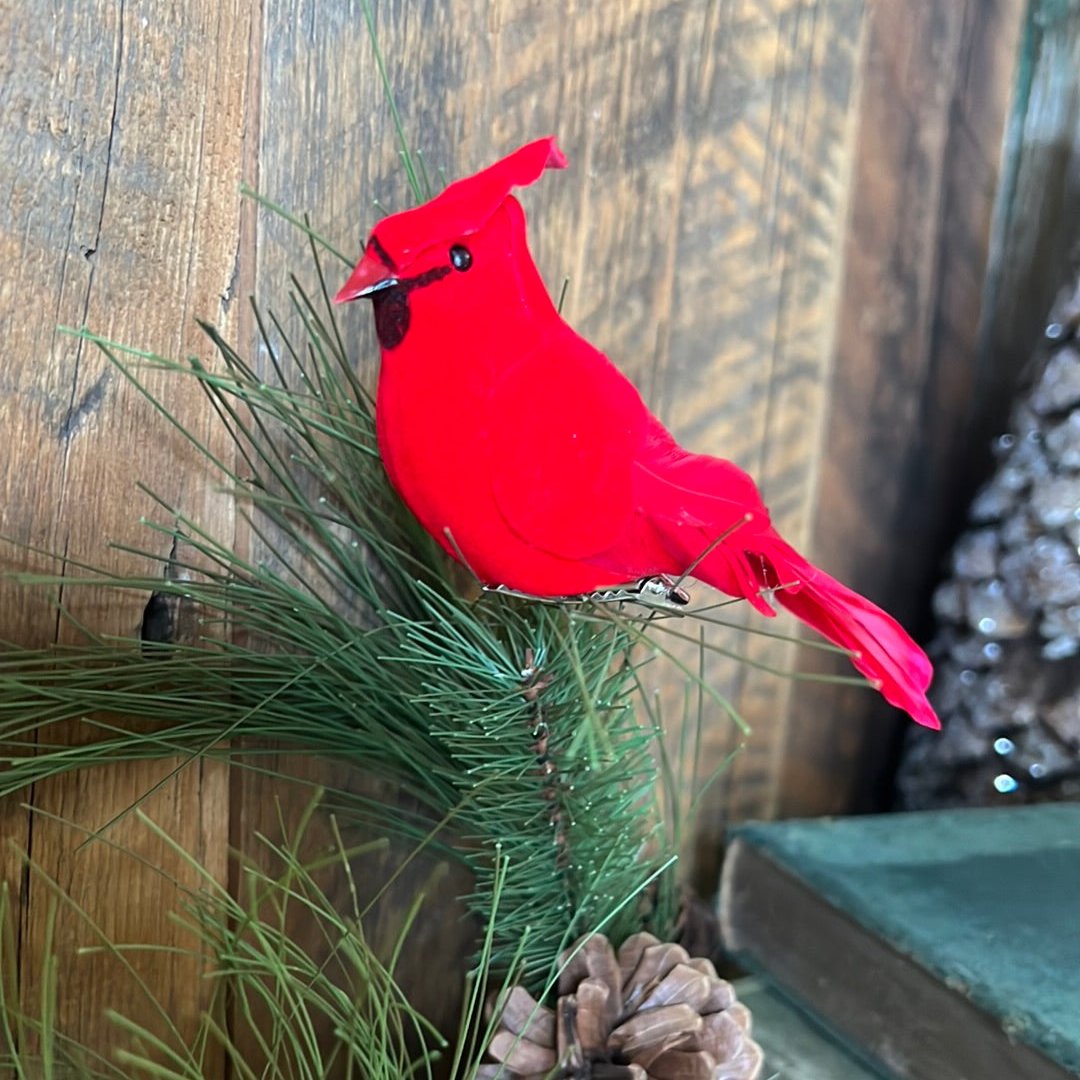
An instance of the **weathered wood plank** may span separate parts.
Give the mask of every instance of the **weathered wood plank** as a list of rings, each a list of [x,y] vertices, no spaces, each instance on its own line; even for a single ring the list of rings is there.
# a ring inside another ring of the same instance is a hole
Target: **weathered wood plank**
[[[259,122],[251,179],[269,197],[298,212],[310,212],[313,224],[335,241],[374,219],[370,203],[375,194],[400,208],[404,194],[393,131],[360,6],[321,1],[311,5],[275,0],[263,5],[259,37],[260,75],[257,103]],[[396,793],[375,778],[358,775],[354,766],[291,756],[286,752],[264,762],[267,772],[237,774],[233,789],[233,845],[262,864],[265,857],[254,837],[278,833],[279,814],[289,821],[310,799],[314,785],[355,792],[393,808]],[[473,933],[454,899],[469,887],[459,879],[449,890],[436,888],[401,956],[396,974],[418,1008],[451,1036],[460,1017],[461,974],[474,945]],[[436,57],[450,54],[453,44],[444,11],[422,12],[416,5],[374,5],[379,37],[406,116],[410,102],[436,100],[449,73]],[[254,292],[261,305],[272,307],[287,327],[298,327],[288,311],[289,275],[293,272],[314,294],[317,284],[307,243],[298,231],[266,211],[259,211],[252,235]],[[408,871],[364,920],[365,939],[385,958],[390,956],[413,897],[403,894],[432,872],[432,860],[423,857],[410,864]],[[398,871],[411,846],[399,840],[379,853],[366,855],[356,870],[366,904]],[[376,354],[366,319],[343,322],[358,366],[374,379]],[[264,1057],[254,1036],[237,1017],[234,1026],[247,1061],[258,1070]],[[298,919],[290,931],[319,957],[326,949]],[[277,558],[258,537],[246,536],[251,559],[274,564]],[[240,337],[267,366],[250,319],[241,322]],[[325,832],[325,814],[319,812],[312,835],[313,852]],[[346,887],[341,875],[327,877],[326,890]],[[342,277],[346,268],[327,260],[328,275]],[[392,830],[375,828],[361,839],[381,838]],[[280,537],[274,538],[278,550],[288,550]],[[281,775],[297,777],[298,783],[282,782]]]
[[[558,132],[572,167],[525,193],[534,250],[553,292],[569,276],[569,319],[627,370],[679,436],[692,446],[734,459],[757,474],[780,527],[797,543],[806,538],[812,504],[816,448],[823,430],[853,130],[849,121],[863,0],[739,2],[708,5],[653,3],[583,5],[572,13],[532,0],[479,5],[461,0],[420,13],[410,5],[376,5],[380,37],[406,122],[430,162],[456,176],[488,162],[513,145],[546,132]],[[266,13],[259,185],[274,198],[312,211],[315,220],[356,250],[376,216],[367,206],[373,192],[391,207],[404,205],[404,184],[391,152],[391,135],[362,20],[334,4],[315,4],[304,23],[292,3],[272,3]],[[767,814],[775,807],[790,682],[717,660],[708,672],[756,729],[710,812],[701,849],[716,852],[724,813]],[[282,226],[264,220],[259,233],[259,286],[272,296],[289,266]],[[719,710],[709,724],[700,771],[707,774],[735,749],[737,734]],[[728,643],[775,667],[791,666],[791,644],[733,634]],[[362,365],[374,354],[367,318],[349,313],[345,320]],[[683,693],[669,672],[664,681],[671,716]]]
[[[820,565],[889,609],[917,633],[946,533],[956,522],[956,479],[971,454],[970,403],[980,392],[1001,393],[975,359],[975,346],[999,162],[1024,3],[1014,0],[985,3],[928,0],[911,6],[876,2],[870,7],[856,163],[831,398],[812,541]],[[785,815],[832,813],[880,803],[888,797],[887,767],[898,725],[905,722],[865,690],[808,686],[794,698],[778,808]],[[823,658],[806,656],[803,665],[824,671]]]
[[[1043,330],[1043,318],[1075,266],[1080,225],[1080,86],[1080,3],[1075,0],[1031,0],[1024,24],[999,197],[997,201],[979,343],[979,363],[982,374],[973,406],[972,438],[980,456],[962,480],[969,490],[988,470],[988,442],[1004,429],[1013,388],[1023,379],[1032,348]]]
[[[246,0],[173,6],[130,0],[122,4],[74,0],[62,5],[6,5],[1,18],[6,42],[0,163],[1,247],[7,269],[0,299],[5,351],[0,423],[13,467],[5,471],[0,532],[74,557],[137,573],[148,568],[105,548],[105,541],[161,546],[137,521],[149,507],[133,489],[139,479],[228,539],[232,525],[231,502],[207,479],[196,455],[92,349],[54,332],[55,324],[88,325],[111,336],[172,355],[204,349],[193,321],[196,314],[227,321],[236,264],[249,5]],[[6,811],[25,851],[116,940],[183,944],[180,933],[162,918],[178,894],[151,871],[97,843],[81,849],[81,828],[97,829],[152,788],[172,762],[90,771],[39,785],[28,797],[35,810],[69,819],[77,828],[66,829],[37,816],[21,827],[14,807]],[[148,1018],[140,993],[108,957],[75,955],[80,946],[98,943],[84,921],[62,906],[54,943],[62,974],[58,1021],[63,1030],[104,1050],[116,1041],[103,1016],[105,1006]],[[176,840],[223,874],[228,817],[225,771],[196,763],[151,798],[144,807]],[[210,989],[198,979],[200,964],[167,955],[136,960],[182,1032],[189,1032]],[[75,617],[97,632],[136,635],[145,598],[68,588],[61,599]],[[37,878],[23,882],[22,983],[26,1003],[35,1002],[50,892]],[[57,618],[46,597],[17,595],[4,585],[2,637],[42,643],[57,633]],[[189,383],[151,379],[156,391],[191,429],[221,448],[201,392]],[[193,878],[181,862],[125,821],[108,835],[186,882]],[[74,726],[41,737],[71,743],[94,736]],[[21,882],[16,860],[5,849],[5,873]]]
[[[854,90],[865,5],[843,0],[828,4],[774,4],[753,58],[761,85],[742,124],[725,140],[724,158],[762,161],[752,211],[735,212],[735,220],[757,232],[750,250],[722,248],[721,281],[732,297],[719,300],[730,319],[704,331],[703,343],[717,342],[716,356],[706,369],[714,396],[695,403],[703,419],[713,417],[707,448],[735,459],[755,476],[778,529],[797,547],[806,548],[816,492],[817,463],[827,415],[829,378],[854,140]],[[780,766],[788,737],[787,720],[796,684],[770,672],[746,669],[736,672],[734,703],[754,730],[703,815],[697,842],[700,882],[711,886],[723,828],[732,820],[774,815],[780,798]],[[794,644],[767,637],[747,637],[736,648],[753,662],[782,671],[796,667]],[[794,634],[797,623],[784,615],[773,626],[748,613],[747,628]],[[730,26],[729,55],[738,56],[746,41],[740,23]],[[729,727],[727,745],[713,741],[712,768],[734,747]],[[695,331],[692,322],[683,331],[689,340]],[[721,216],[730,230],[730,210]],[[710,305],[705,293],[699,307]]]
[[[534,248],[553,293],[569,275],[568,317],[632,375],[652,405],[689,446],[731,458],[757,475],[780,528],[833,572],[909,617],[924,593],[951,473],[963,458],[964,436],[953,420],[974,386],[970,358],[1022,0],[923,0],[903,7],[880,0],[654,0],[562,6],[534,0],[408,4],[375,2],[377,27],[405,121],[430,166],[459,176],[535,135],[558,132],[572,165],[525,194]],[[295,233],[262,213],[244,228],[235,185],[240,174],[354,251],[375,219],[371,196],[399,209],[407,199],[359,4],[332,0],[198,1],[166,11],[149,0],[69,0],[56,11],[8,7],[0,18],[12,44],[0,66],[0,227],[0,326],[4,331],[0,428],[14,449],[0,489],[0,531],[76,557],[102,557],[101,538],[145,542],[130,484],[143,479],[227,539],[232,513],[189,452],[93,354],[51,334],[55,322],[82,323],[171,354],[201,348],[190,320],[207,315],[250,344],[253,326],[232,301],[249,290],[285,308],[288,270],[306,270],[308,255]],[[710,888],[722,827],[732,817],[848,808],[882,734],[862,719],[876,708],[872,694],[800,689],[769,674],[717,661],[709,673],[755,727],[749,746],[715,791],[696,841],[698,880]],[[160,919],[164,890],[98,845],[75,853],[76,835],[36,825],[9,806],[1,827],[98,912],[115,936],[173,940]],[[147,805],[154,818],[222,874],[225,834],[247,847],[254,826],[277,831],[272,799],[308,800],[247,773],[232,786],[232,820],[222,773],[193,767]],[[35,805],[97,827],[147,789],[169,766],[149,766],[76,776],[33,792]],[[68,919],[58,941],[70,976],[63,1019],[76,1034],[108,1040],[98,1022],[107,962],[71,956],[86,935]],[[0,593],[0,636],[47,642],[57,630],[51,607],[20,602]],[[70,589],[64,597],[94,629],[133,632],[141,606]],[[175,965],[154,976],[183,1024],[201,1001],[194,968]],[[26,993],[33,994],[33,954],[40,949],[48,900],[36,885],[25,898]],[[734,633],[724,640],[763,664],[791,666],[793,646]],[[736,746],[736,736],[719,712],[711,719],[700,772],[708,772]],[[357,364],[375,373],[370,322],[359,309],[344,320]],[[201,401],[181,385],[162,387],[171,406],[202,433],[212,431]],[[122,825],[110,837],[157,859],[163,852]],[[4,850],[0,871],[20,884],[18,860]],[[136,1009],[128,989],[109,1004]],[[667,682],[668,716],[681,695]]]

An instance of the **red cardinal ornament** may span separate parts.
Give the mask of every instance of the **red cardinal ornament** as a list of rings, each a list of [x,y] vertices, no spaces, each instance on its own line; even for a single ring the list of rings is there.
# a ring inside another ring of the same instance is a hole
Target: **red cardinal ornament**
[[[381,354],[376,413],[379,445],[391,482],[426,529],[453,556],[461,560],[484,582],[540,596],[570,596],[684,571],[772,616],[768,595],[851,655],[854,665],[895,705],[929,728],[940,725],[924,694],[933,673],[925,655],[891,616],[809,563],[776,533],[752,478],[730,462],[684,450],[645,405],[631,382],[601,353],[567,326],[555,309],[527,248],[524,211],[510,190],[536,181],[545,169],[567,165],[553,137],[529,144],[476,175],[456,182],[423,206],[386,217],[372,230],[363,256],[335,300],[372,299]]]

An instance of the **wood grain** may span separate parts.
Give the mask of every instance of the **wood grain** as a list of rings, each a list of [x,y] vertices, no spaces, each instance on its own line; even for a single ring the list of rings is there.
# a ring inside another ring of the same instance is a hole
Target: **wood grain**
[[[948,535],[963,508],[955,485],[971,456],[970,402],[979,390],[999,398],[1006,390],[976,363],[975,350],[1004,126],[1014,77],[1022,3],[927,0],[910,6],[878,2],[870,6],[850,225],[845,244],[845,280],[840,305],[828,428],[812,534],[813,551],[824,568],[896,614],[917,635],[924,628],[928,597]],[[781,815],[801,816],[880,806],[889,799],[888,765],[902,718],[864,690],[808,686],[795,698],[781,781]],[[831,669],[818,657],[806,656],[803,665],[818,670]]]
[[[689,447],[729,457],[756,474],[782,532],[851,584],[915,620],[951,518],[952,479],[964,465],[967,428],[955,422],[1007,363],[973,363],[999,157],[1025,0],[634,0],[554,5],[541,0],[374,2],[377,30],[407,130],[433,174],[464,175],[531,137],[557,132],[572,165],[524,194],[534,250],[552,292],[568,277],[567,317],[633,377],[651,405]],[[192,319],[208,316],[246,348],[255,331],[240,299],[250,292],[286,313],[289,271],[311,282],[307,249],[294,229],[239,203],[238,179],[311,219],[347,252],[355,252],[377,216],[372,198],[395,210],[409,202],[359,0],[196,0],[172,7],[148,0],[70,0],[0,8],[0,26],[11,45],[0,62],[0,248],[7,270],[0,285],[0,427],[10,451],[0,475],[0,532],[54,551],[134,570],[138,561],[103,552],[103,539],[148,544],[132,482],[142,479],[225,539],[235,535],[232,511],[196,458],[93,353],[53,333],[56,323],[83,325],[171,355],[204,350]],[[708,676],[753,725],[753,735],[708,802],[691,852],[699,884],[711,891],[725,823],[742,817],[847,809],[864,796],[860,775],[879,771],[884,727],[872,728],[873,695],[807,687],[719,659]],[[27,850],[120,937],[176,942],[161,916],[169,890],[99,844],[77,851],[78,835],[4,806],[0,871],[23,892],[24,990],[32,997],[48,906],[45,889],[25,878],[19,853]],[[180,842],[223,875],[227,839],[246,849],[254,827],[276,825],[275,797],[297,806],[309,797],[262,778],[190,766],[146,808]],[[170,764],[87,772],[28,793],[34,806],[96,828],[152,786]],[[85,930],[65,916],[58,943],[69,976],[62,1019],[74,1035],[107,1041],[97,989],[111,980],[106,961],[72,955]],[[54,607],[0,585],[0,637],[44,644],[59,634]],[[133,634],[144,600],[65,588],[63,601],[94,630]],[[153,978],[184,1026],[205,997],[194,966],[169,961]],[[765,665],[815,667],[789,643],[734,631],[718,640]],[[718,709],[709,717],[700,773],[720,765],[741,741]],[[154,383],[185,423],[220,441],[191,386]],[[367,314],[357,307],[343,321],[356,366],[374,376],[376,355]],[[123,824],[108,837],[176,870],[159,846]],[[420,940],[418,956],[465,949],[466,929],[453,941]],[[670,717],[683,691],[669,673],[656,679]],[[118,985],[108,1004],[137,1012],[135,989]],[[1019,172],[1013,191],[1036,192],[1040,172]],[[984,342],[1004,332],[995,307],[984,319]],[[1009,265],[997,276],[997,298],[1016,292]],[[301,773],[324,783],[336,773],[304,761]],[[252,538],[238,532],[239,550],[260,557]],[[393,903],[379,932],[392,938]],[[1037,71],[1028,101],[1041,101]],[[1003,218],[1019,236],[1023,217]]]
[[[420,13],[411,5],[378,5],[379,31],[403,114],[430,167],[460,176],[540,133],[557,132],[572,166],[525,193],[532,245],[552,292],[568,276],[567,316],[636,379],[648,401],[688,445],[731,458],[757,475],[780,528],[798,545],[808,537],[820,441],[823,436],[854,129],[850,120],[863,10],[862,0],[779,0],[709,4],[580,4],[570,10],[526,0],[483,5],[461,0]],[[392,208],[407,202],[362,22],[339,4],[317,3],[304,10],[285,2],[266,5],[259,155],[259,184],[273,199],[307,209],[346,250],[356,250],[372,224],[371,192]],[[775,812],[791,682],[719,659],[708,664],[708,676],[754,729],[710,808],[699,840],[713,871],[724,819]],[[260,217],[258,257],[259,284],[272,295],[290,267],[288,228]],[[742,737],[718,709],[710,718],[698,771],[708,774],[731,754]],[[794,645],[770,638],[728,634],[722,643],[781,671],[793,666]],[[363,311],[345,316],[361,367],[375,352]],[[668,715],[677,715],[683,681],[672,668],[657,668]]]
[[[20,541],[129,572],[146,571],[137,559],[106,551],[105,541],[161,546],[137,521],[149,508],[133,489],[139,479],[225,538],[231,535],[232,507],[206,476],[193,451],[166,427],[94,350],[54,330],[57,324],[79,325],[174,356],[203,348],[193,321],[196,314],[225,321],[236,258],[244,78],[248,17],[246,3],[196,3],[170,8],[151,2],[78,2],[57,5],[7,5],[2,16],[6,41],[0,186],[6,208],[0,239],[7,267],[0,308],[5,329],[4,393],[0,399],[0,429],[17,464],[4,472],[0,530]],[[162,916],[180,897],[153,872],[97,843],[82,849],[83,829],[97,829],[152,788],[173,762],[90,771],[40,785],[27,796],[35,814],[28,820],[12,807],[6,811],[19,847],[114,940],[189,945]],[[69,1033],[105,1050],[116,1040],[102,1017],[106,1005],[144,1018],[149,1014],[138,988],[105,956],[77,956],[79,947],[98,943],[86,920],[62,905],[54,944],[63,977],[57,1022]],[[228,806],[224,771],[195,763],[144,807],[180,844],[223,873]],[[166,955],[138,960],[185,1039],[208,994],[198,963]],[[23,888],[23,993],[28,1004],[34,1001],[51,893],[38,875],[23,876],[16,857],[6,853],[5,873]],[[99,632],[135,635],[146,598],[70,587],[59,597],[75,618]],[[47,596],[15,594],[5,585],[3,637],[41,643],[63,634]],[[192,385],[149,378],[168,406],[192,429],[215,444],[202,394]],[[106,837],[191,882],[182,864],[126,820]],[[68,744],[92,736],[74,724],[41,737]],[[73,829],[56,825],[36,812],[72,821]]]
[[[1074,0],[1032,0],[1026,16],[1018,59],[1018,73],[1005,150],[1000,195],[997,201],[980,331],[978,362],[981,377],[969,415],[973,441],[983,451],[960,480],[970,489],[988,470],[989,441],[1004,429],[1013,389],[1024,380],[1032,347],[1042,333],[1045,314],[1051,307],[1063,280],[1068,279],[1080,258],[1080,88],[1075,74],[1080,66],[1080,4]]]

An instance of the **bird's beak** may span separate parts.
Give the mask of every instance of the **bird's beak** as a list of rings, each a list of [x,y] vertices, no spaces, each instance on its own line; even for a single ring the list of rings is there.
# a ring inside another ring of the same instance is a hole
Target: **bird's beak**
[[[398,279],[393,276],[382,262],[371,253],[366,253],[361,259],[346,282],[334,297],[335,304],[370,296],[379,291],[398,284]]]

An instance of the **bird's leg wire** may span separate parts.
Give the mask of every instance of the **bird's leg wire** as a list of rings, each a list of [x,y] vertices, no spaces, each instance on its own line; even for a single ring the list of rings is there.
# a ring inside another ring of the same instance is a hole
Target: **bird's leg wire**
[[[656,575],[625,586],[596,590],[590,593],[558,596],[544,596],[516,590],[504,585],[483,585],[481,591],[519,598],[541,604],[582,606],[592,604],[607,604],[636,603],[653,610],[678,612],[689,603],[691,598],[685,590],[679,589],[668,575]]]
[[[629,602],[641,604],[651,610],[660,609],[677,612],[690,603],[691,596],[684,590],[677,587],[668,575],[661,574],[643,578],[634,584],[612,589],[602,589],[583,596],[576,602],[590,602],[598,604],[607,604]]]
[[[647,597],[661,602],[661,606],[670,606],[676,610],[686,606],[690,603],[691,597],[688,592],[677,585],[673,578],[666,574],[662,574],[640,580],[635,591],[640,598]]]

